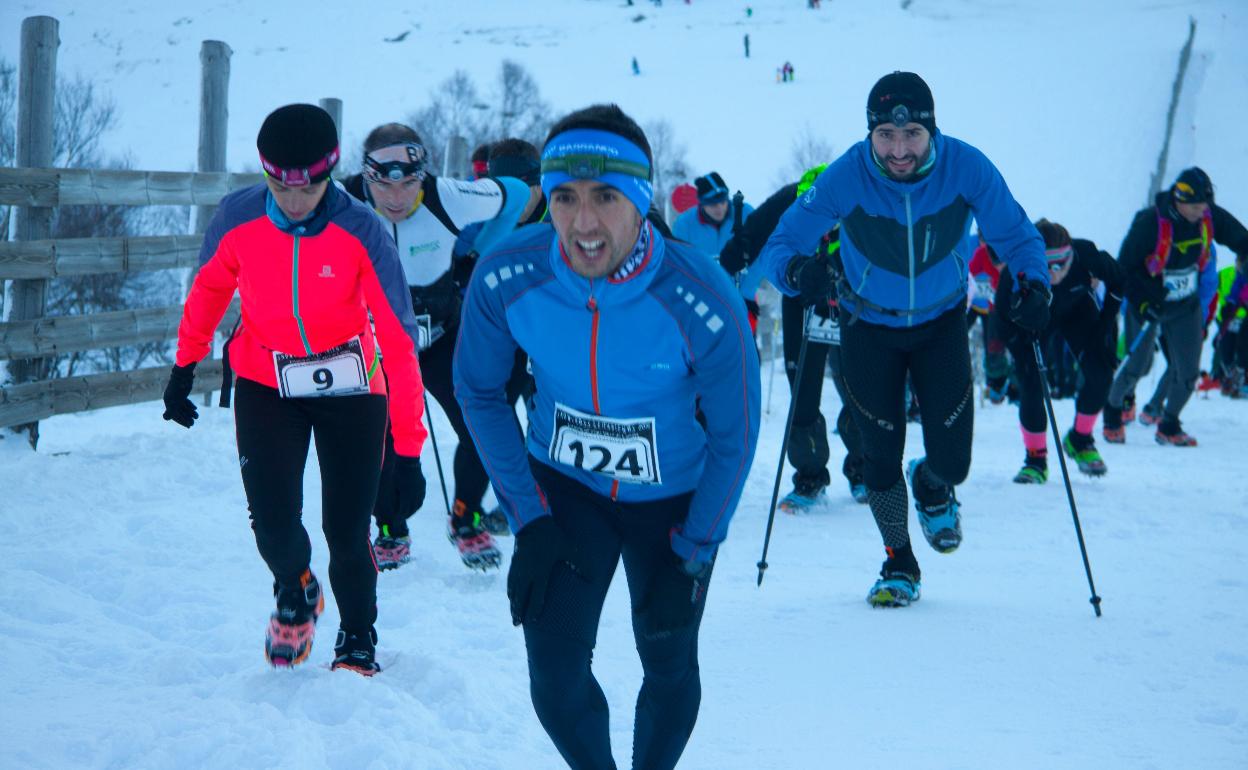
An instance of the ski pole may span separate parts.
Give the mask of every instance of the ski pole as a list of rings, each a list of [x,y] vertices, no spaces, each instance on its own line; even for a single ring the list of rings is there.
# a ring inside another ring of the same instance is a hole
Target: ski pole
[[[448,516],[452,513],[446,486],[434,429],[431,412],[430,411],[427,393],[423,393],[425,413],[429,428],[429,435],[432,445],[442,493]]]
[[[1128,362],[1145,339],[1150,333],[1157,323],[1156,319],[1149,319],[1141,328],[1134,339],[1129,346],[1122,362],[1118,366],[1115,371],[1114,380],[1118,375]]]
[[[1086,548],[1063,450],[1059,437],[1058,428],[1046,377],[1047,372],[1038,338],[1033,337],[1032,342],[1034,356],[1039,369],[1041,385],[1051,427],[1057,447],[1057,452],[1076,534],[1091,593],[1090,601],[1097,617],[1101,617],[1101,597],[1096,593]]]
[[[777,318],[772,318],[772,329],[768,339],[769,340],[767,358],[769,364],[768,389],[765,412],[766,414],[770,414],[770,408],[774,389],[775,371],[775,338],[780,332],[780,320]]]
[[[770,506],[761,559],[757,564],[758,569],[757,584],[760,588],[768,564],[766,559],[773,526],[781,481],[792,426],[797,406],[809,338],[805,331],[805,324],[803,324],[803,334],[797,364],[797,373],[792,390],[792,395],[785,426]]]

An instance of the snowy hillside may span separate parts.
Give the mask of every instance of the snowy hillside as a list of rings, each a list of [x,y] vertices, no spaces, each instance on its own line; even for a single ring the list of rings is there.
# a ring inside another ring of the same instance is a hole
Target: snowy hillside
[[[90,74],[116,98],[121,121],[109,151],[130,151],[138,168],[192,168],[195,157],[200,40],[223,39],[232,46],[230,165],[252,164],[256,125],[277,104],[337,95],[345,101],[345,142],[358,143],[373,124],[406,116],[456,67],[488,81],[506,56],[529,67],[558,111],[612,99],[641,119],[668,118],[698,171],[716,169],[755,204],[772,191],[797,133],[807,125],[841,150],[864,135],[863,104],[872,81],[891,69],[916,69],[933,87],[941,129],[977,144],[998,164],[1023,206],[1115,251],[1156,163],[1174,70],[1190,14],[1199,21],[1192,83],[1183,100],[1168,176],[1194,162],[1211,171],[1221,204],[1248,220],[1248,6],[1238,0],[1150,3],[1121,0],[916,0],[904,12],[895,1],[832,0],[816,13],[797,0],[738,0],[651,3],[614,0],[384,0],[348,8],[299,2],[9,1],[0,6],[0,56],[16,61],[21,18],[44,13],[61,19],[60,71]],[[1059,474],[1041,488],[1010,484],[1023,454],[1013,407],[979,407],[972,474],[961,489],[966,543],[951,557],[915,546],[923,571],[923,600],[905,611],[872,611],[863,599],[883,556],[871,516],[836,483],[827,507],[807,517],[778,516],[763,588],[754,582],[788,399],[780,371],[752,473],[713,581],[701,639],[703,705],[682,769],[769,768],[1248,768],[1248,615],[1242,609],[1248,539],[1248,480],[1243,452],[1248,403],[1195,396],[1183,417],[1199,449],[1158,448],[1145,428],[1129,427],[1127,445],[1103,447],[1110,475],[1073,481],[1104,616],[1095,619]],[[326,670],[338,617],[330,601],[310,663],[292,673],[269,670],[261,654],[271,583],[248,526],[229,411],[209,408],[191,432],[161,420],[154,403],[45,420],[39,452],[12,438],[0,440],[0,656],[0,768],[557,768],[561,764],[530,706],[523,640],[507,614],[504,574],[469,574],[447,542],[435,473],[425,507],[413,520],[414,562],[379,578],[379,658],[388,670],[372,680]],[[604,613],[594,667],[609,699],[616,760],[628,767],[633,701],[640,678],[622,579],[617,581]],[[326,573],[314,457],[305,485],[305,522],[313,533],[313,570]],[[445,458],[455,438],[439,412],[433,422]],[[779,86],[773,70],[790,59],[798,81]],[[830,419],[840,406],[828,382],[823,409]],[[1059,401],[1058,423],[1068,426],[1074,405]],[[742,58],[741,36],[750,33],[753,58]],[[923,452],[913,431],[906,457]],[[1140,384],[1144,396],[1161,370]]]

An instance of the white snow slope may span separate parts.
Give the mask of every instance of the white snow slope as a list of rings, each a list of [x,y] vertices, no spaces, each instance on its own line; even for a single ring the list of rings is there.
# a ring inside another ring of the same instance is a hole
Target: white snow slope
[[[506,57],[528,66],[558,111],[612,99],[642,119],[668,118],[700,172],[717,169],[756,204],[773,189],[794,137],[807,124],[842,150],[864,134],[863,105],[871,82],[890,69],[917,69],[933,86],[941,128],[986,150],[1032,217],[1047,216],[1115,251],[1156,163],[1175,64],[1190,14],[1199,21],[1192,87],[1184,94],[1167,179],[1194,162],[1211,171],[1222,205],[1247,220],[1248,12],[1240,2],[915,1],[908,10],[873,0],[828,2],[816,13],[799,0],[755,0],[749,21],[742,2],[636,2],[378,2],[347,9],[295,2],[189,4],[136,0],[96,3],[12,0],[0,7],[0,55],[16,61],[20,18],[45,13],[61,19],[60,71],[90,74],[115,96],[122,119],[110,150],[133,153],[138,168],[191,168],[195,153],[199,40],[225,39],[233,48],[230,164],[251,165],[255,126],[274,105],[332,95],[346,100],[346,142],[357,143],[369,127],[419,108],[426,92],[458,66],[487,81]],[[1105,616],[1095,619],[1059,472],[1042,488],[1009,483],[1023,454],[1012,407],[978,408],[973,473],[961,488],[966,544],[948,557],[919,546],[924,598],[908,610],[873,611],[862,601],[883,556],[873,519],[838,486],[821,512],[777,518],[764,587],[754,583],[787,403],[781,372],[752,473],[712,585],[701,644],[703,707],[681,768],[1248,768],[1248,621],[1241,599],[1248,542],[1244,449],[1248,404],[1196,396],[1183,417],[1202,444],[1191,451],[1157,447],[1144,427],[1130,427],[1126,446],[1102,447],[1111,471],[1104,480],[1072,480]],[[562,766],[530,707],[522,635],[509,624],[503,572],[482,576],[464,570],[443,535],[443,507],[433,471],[428,502],[414,520],[415,560],[379,581],[381,675],[371,680],[325,669],[338,612],[329,602],[312,660],[296,672],[273,672],[262,662],[262,631],[271,607],[270,578],[254,547],[234,454],[231,414],[210,408],[191,432],[160,420],[157,403],[47,419],[38,453],[12,437],[0,441],[0,658],[0,768],[552,768]],[[605,607],[594,667],[610,700],[616,760],[629,766],[633,700],[640,677],[621,580]],[[313,532],[314,569],[326,576],[326,552],[316,533],[321,497],[313,456],[306,482],[305,521]],[[433,419],[445,458],[455,440],[440,412]],[[773,70],[788,58],[799,80],[778,86]],[[1057,401],[1059,425],[1070,425],[1073,403]],[[906,457],[922,455],[921,439],[912,431]],[[753,59],[741,58],[741,35],[750,32]],[[825,386],[825,415],[840,407]],[[401,45],[380,41],[411,28]],[[1146,398],[1160,369],[1139,388]]]

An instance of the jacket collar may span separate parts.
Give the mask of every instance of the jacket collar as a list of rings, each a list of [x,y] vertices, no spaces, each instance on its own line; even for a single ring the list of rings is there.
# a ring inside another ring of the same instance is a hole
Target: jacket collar
[[[642,219],[644,234],[639,232],[637,244],[645,250],[638,255],[639,262],[634,270],[624,278],[606,277],[588,279],[579,275],[572,270],[562,249],[557,233],[553,233],[549,250],[550,265],[560,285],[581,304],[589,305],[592,298],[595,307],[605,307],[622,303],[638,297],[646,291],[657,273],[665,252],[665,241],[648,220]]]

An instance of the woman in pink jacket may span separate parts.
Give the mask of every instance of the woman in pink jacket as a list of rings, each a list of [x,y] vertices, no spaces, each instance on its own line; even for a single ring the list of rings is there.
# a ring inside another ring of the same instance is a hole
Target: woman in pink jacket
[[[310,568],[310,541],[301,521],[303,472],[311,439],[315,439],[322,478],[322,523],[329,551],[329,576],[341,617],[332,668],[347,667],[369,676],[381,669],[375,662],[376,572],[369,541],[370,518],[378,483],[388,416],[401,462],[398,506],[416,510],[425,496],[418,458],[427,432],[422,425],[423,389],[414,347],[415,320],[395,246],[371,211],[333,184],[329,175],[339,157],[337,132],[329,114],[314,105],[294,104],[278,108],[262,123],[257,142],[266,182],[225,196],[205,234],[198,273],[187,299],[179,331],[176,362],[164,394],[165,418],[190,428],[199,414],[190,400],[195,364],[210,353],[213,335],[236,291],[241,299],[241,324],[229,343],[229,364],[238,377],[235,413],[239,462],[258,549],[274,576],[275,609],[266,634],[266,657],[273,666],[292,666],[307,659],[324,598]]]

